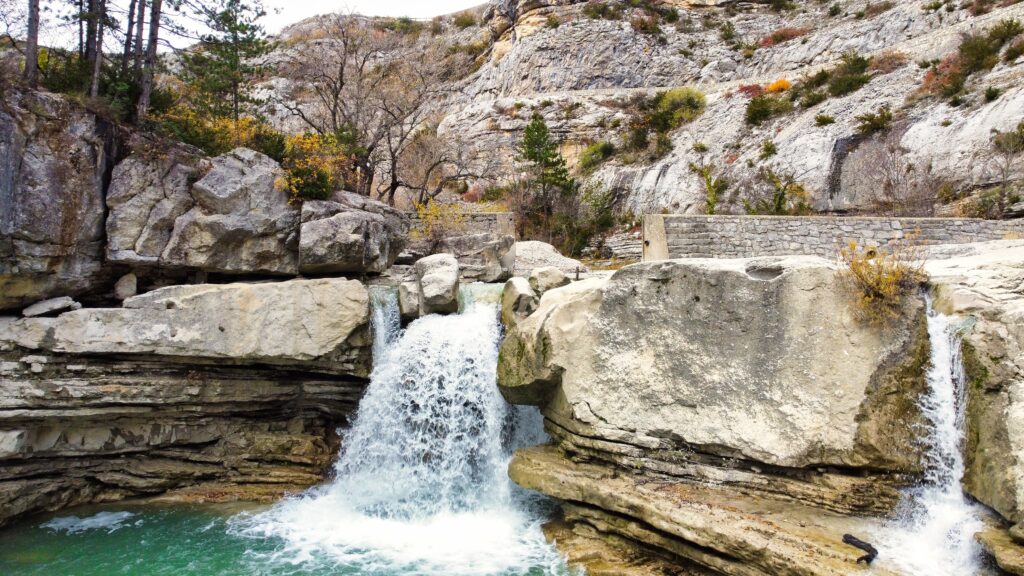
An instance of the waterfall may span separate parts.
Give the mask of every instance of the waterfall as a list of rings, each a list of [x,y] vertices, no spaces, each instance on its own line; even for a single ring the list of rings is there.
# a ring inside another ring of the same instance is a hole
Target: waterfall
[[[559,555],[543,540],[535,498],[512,486],[506,471],[512,448],[519,442],[538,441],[537,430],[524,430],[523,422],[539,426],[537,415],[507,406],[496,386],[497,356],[501,330],[492,298],[471,297],[480,290],[463,292],[464,310],[458,315],[423,317],[401,331],[395,291],[379,290],[373,294],[374,366],[370,383],[351,428],[344,433],[343,447],[335,466],[336,478],[331,484],[236,522],[235,532],[253,537],[276,537],[285,543],[272,560],[337,566],[344,574],[523,574],[539,568],[546,574],[565,573]]]
[[[929,426],[925,441],[927,447],[925,480],[921,485],[911,490],[895,525],[880,535],[884,557],[906,573],[916,576],[964,576],[976,574],[981,570],[981,553],[974,536],[983,526],[979,508],[964,497],[960,482],[966,468],[962,453],[965,435],[966,381],[961,354],[961,339],[958,327],[952,319],[933,310],[931,300],[927,299],[927,322],[931,348],[931,361],[927,376],[928,390],[920,405]]]

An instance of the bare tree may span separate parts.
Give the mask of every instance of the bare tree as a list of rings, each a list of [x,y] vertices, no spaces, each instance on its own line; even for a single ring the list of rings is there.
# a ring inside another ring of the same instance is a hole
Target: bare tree
[[[389,194],[388,201],[394,203],[394,192],[402,188],[409,192],[414,203],[425,204],[456,184],[471,182],[492,182],[500,167],[498,157],[493,154],[487,154],[459,135],[438,136],[436,121],[431,121],[414,133],[394,163],[385,164],[386,182],[395,182],[397,186],[385,186],[383,191]]]
[[[28,24],[26,44],[24,78],[27,84],[33,88],[37,85],[38,79],[38,46],[39,24],[39,0],[29,0],[28,9]]]
[[[146,51],[141,83],[141,92],[137,107],[137,121],[140,123],[145,120],[149,108],[157,60],[157,52],[159,37],[162,4],[162,0],[152,0],[149,27],[149,37]]]
[[[999,190],[996,197],[995,208],[997,217],[1004,218],[1010,203],[1010,190],[1012,177],[1018,163],[1024,155],[1024,120],[1018,124],[1016,128],[1005,132],[996,130],[993,131],[991,157],[999,179]]]
[[[901,144],[902,131],[896,130],[863,143],[858,151],[853,167],[852,185],[865,192],[872,212],[887,216],[934,216],[940,182],[934,173],[931,161],[916,163],[911,159],[908,149]]]

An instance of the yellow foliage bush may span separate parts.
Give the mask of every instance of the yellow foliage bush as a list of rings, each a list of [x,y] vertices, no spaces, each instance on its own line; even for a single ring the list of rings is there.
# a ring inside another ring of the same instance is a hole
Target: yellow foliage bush
[[[852,242],[840,250],[840,257],[844,265],[841,276],[855,294],[853,306],[855,314],[859,319],[873,323],[882,323],[899,315],[905,297],[915,292],[927,278],[924,268],[924,254],[916,234],[901,242],[895,243],[886,248],[871,248]]]
[[[336,136],[311,133],[307,133],[286,138],[283,166],[285,172],[283,186],[294,199],[323,200],[329,198],[332,193],[346,184],[346,177],[351,171],[352,159]]]
[[[768,93],[779,93],[787,91],[792,88],[792,83],[786,79],[780,79],[768,85],[765,89]]]
[[[259,151],[279,161],[282,159],[285,147],[284,136],[263,122],[250,117],[241,117],[237,121],[227,117],[208,117],[198,114],[193,108],[183,105],[175,105],[156,118],[160,131],[173,138],[197,147],[212,156],[218,156],[238,147],[244,147]]]
[[[416,204],[416,210],[419,221],[419,226],[411,232],[414,239],[428,241],[431,251],[436,250],[443,242],[447,238],[464,232],[467,220],[467,213],[462,206],[456,203],[445,203],[429,200],[428,202]]]

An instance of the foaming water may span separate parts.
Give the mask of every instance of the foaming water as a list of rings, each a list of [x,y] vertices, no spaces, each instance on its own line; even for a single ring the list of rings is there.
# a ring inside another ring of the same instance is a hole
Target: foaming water
[[[337,479],[330,485],[282,503],[261,514],[239,516],[232,525],[235,533],[250,537],[281,539],[285,544],[266,559],[295,564],[332,564],[364,574],[486,574],[565,573],[562,560],[543,538],[540,529],[542,503],[514,489],[505,473],[513,446],[539,440],[536,419],[528,410],[510,410],[495,386],[500,329],[494,304],[467,298],[464,311],[456,316],[425,316],[401,332],[392,295],[374,294],[375,364],[370,383],[335,467]]]
[[[981,550],[973,536],[984,527],[980,508],[966,500],[960,484],[965,468],[962,452],[965,430],[965,374],[961,354],[961,343],[958,328],[950,318],[934,311],[928,300],[928,329],[931,345],[931,365],[927,374],[928,392],[922,402],[922,410],[929,424],[926,442],[929,447],[926,457],[927,468],[925,482],[908,493],[905,506],[895,523],[880,535],[883,556],[902,571],[913,576],[964,576],[976,574],[982,569]]]
[[[81,518],[76,516],[62,517],[55,518],[41,525],[41,527],[57,532],[64,532],[68,534],[73,534],[93,530],[97,530],[112,533],[126,526],[137,514],[125,511],[119,512],[100,512],[94,515]]]

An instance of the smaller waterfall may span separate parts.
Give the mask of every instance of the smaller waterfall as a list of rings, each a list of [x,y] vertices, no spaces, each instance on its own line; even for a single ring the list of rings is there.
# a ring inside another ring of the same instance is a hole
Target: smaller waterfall
[[[931,346],[931,364],[927,373],[928,391],[922,402],[922,410],[929,424],[929,430],[925,440],[929,448],[926,457],[927,472],[924,483],[909,492],[906,505],[895,525],[881,536],[884,558],[906,573],[915,576],[968,576],[977,574],[981,569],[981,553],[974,536],[983,526],[979,508],[968,501],[964,495],[960,483],[966,469],[962,453],[965,435],[966,380],[961,355],[961,340],[957,325],[948,317],[934,311],[929,298],[928,303],[928,330]]]

